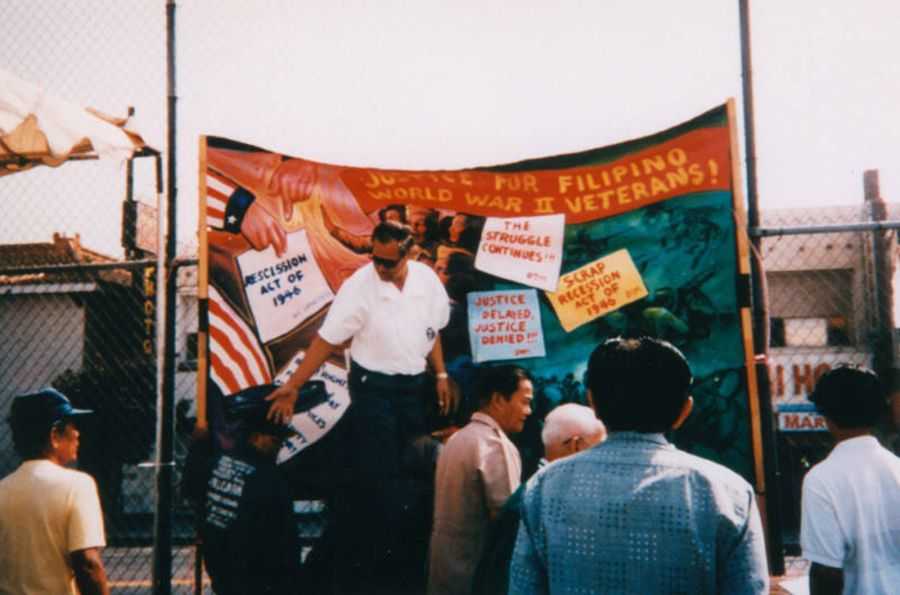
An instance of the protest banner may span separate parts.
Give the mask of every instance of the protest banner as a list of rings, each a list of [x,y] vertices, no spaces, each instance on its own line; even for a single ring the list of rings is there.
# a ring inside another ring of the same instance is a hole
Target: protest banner
[[[370,212],[391,203],[415,204],[442,209],[497,217],[526,216],[564,213],[568,224],[586,222],[610,217],[685,194],[714,190],[728,191],[731,184],[727,133],[711,128],[698,128],[637,150],[632,150],[610,159],[601,157],[599,150],[526,162],[527,172],[515,164],[493,171],[489,168],[459,171],[423,172],[343,167],[340,173],[341,178],[356,198],[364,211]],[[569,158],[579,160],[566,166],[557,165]]]
[[[447,370],[464,392],[471,392],[470,371],[487,361],[516,363],[528,369],[534,379],[536,410],[547,411],[560,402],[585,402],[583,376],[591,349],[608,337],[648,335],[668,340],[684,352],[693,367],[695,412],[672,437],[679,447],[727,465],[751,481],[761,481],[761,441],[750,346],[747,245],[735,222],[742,219],[735,159],[733,104],[723,105],[667,130],[612,146],[502,165],[452,171],[412,171],[331,165],[276,153],[223,138],[205,138],[201,152],[201,209],[206,215],[201,232],[201,277],[231,311],[230,325],[242,331],[243,350],[217,356],[221,341],[210,343],[212,368],[201,371],[225,399],[239,382],[226,376],[224,363],[253,357],[254,378],[282,378],[313,340],[341,283],[358,268],[369,264],[370,234],[377,221],[389,216],[413,228],[415,259],[433,266],[451,298],[451,322],[441,333]],[[282,229],[289,239],[286,254],[275,258],[270,237],[256,234],[255,229]],[[291,272],[303,272],[294,297],[287,297]],[[491,295],[518,301],[500,308],[483,300]],[[514,312],[511,320],[482,319],[486,312]],[[210,337],[224,318],[209,310]],[[345,363],[337,353],[329,363],[346,374]],[[261,208],[247,208],[247,195]],[[305,261],[278,272],[302,256]]]

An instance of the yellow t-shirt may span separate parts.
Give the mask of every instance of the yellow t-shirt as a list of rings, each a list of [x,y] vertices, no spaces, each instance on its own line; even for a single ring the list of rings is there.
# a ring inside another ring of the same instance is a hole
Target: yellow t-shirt
[[[103,519],[95,482],[92,477],[82,472],[65,468],[45,459],[26,461],[14,472],[0,481],[0,594],[33,595],[49,595],[78,594],[69,558],[72,551],[105,546]]]

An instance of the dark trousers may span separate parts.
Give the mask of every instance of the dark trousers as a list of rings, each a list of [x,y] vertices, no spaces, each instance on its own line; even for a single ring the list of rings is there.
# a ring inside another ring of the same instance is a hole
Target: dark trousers
[[[426,433],[424,395],[425,375],[387,375],[365,369],[353,363],[349,377],[351,404],[343,421],[344,460],[342,480],[336,490],[333,505],[337,561],[335,578],[339,593],[398,593],[424,579],[424,566],[419,560],[416,535],[423,520],[427,524],[430,519],[419,519],[415,511],[421,508],[422,488],[405,473],[401,461],[412,440]]]

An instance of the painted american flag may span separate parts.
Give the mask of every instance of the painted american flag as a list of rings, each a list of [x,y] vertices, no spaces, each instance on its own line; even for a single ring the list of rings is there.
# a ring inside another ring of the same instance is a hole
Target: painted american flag
[[[207,169],[206,182],[206,221],[208,226],[216,229],[220,229],[224,228],[224,219],[226,207],[229,198],[237,187],[236,185],[225,177]]]
[[[217,384],[223,395],[230,395],[249,387],[273,382],[268,363],[255,334],[242,318],[236,314],[214,286],[209,285],[209,294],[210,378]]]

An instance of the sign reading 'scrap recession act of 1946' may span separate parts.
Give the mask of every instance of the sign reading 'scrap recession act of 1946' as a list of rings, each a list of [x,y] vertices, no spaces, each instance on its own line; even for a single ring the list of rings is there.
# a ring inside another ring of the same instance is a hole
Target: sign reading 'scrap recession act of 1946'
[[[525,366],[533,376],[539,411],[564,401],[584,401],[583,376],[591,350],[607,337],[648,335],[663,338],[678,346],[690,360],[694,377],[695,413],[673,437],[679,446],[723,463],[752,480],[753,468],[746,360],[738,291],[741,260],[736,237],[729,110],[724,105],[669,130],[609,147],[503,165],[452,171],[407,171],[331,165],[271,152],[227,139],[207,138],[201,166],[205,181],[203,263],[216,304],[210,320],[210,381],[224,400],[249,384],[281,377],[307,349],[343,281],[359,267],[368,265],[369,235],[379,219],[397,219],[412,228],[418,261],[432,265],[452,299],[450,324],[441,332],[447,369],[465,392],[472,367],[507,362]],[[338,422],[343,408],[333,408],[328,416],[316,416],[317,431],[282,457],[286,462],[298,457]],[[299,279],[275,273],[257,283],[257,272],[277,271],[278,263],[302,256]],[[253,374],[227,373],[244,362]],[[273,248],[281,248],[280,233],[286,238],[286,254],[276,255]],[[500,311],[490,299],[516,302]]]
[[[566,331],[570,331],[601,316],[620,309],[625,306],[647,296],[648,292],[641,279],[640,275],[626,249],[621,249],[567,274],[562,277],[559,290],[548,294],[548,298],[560,319],[560,323]]]

